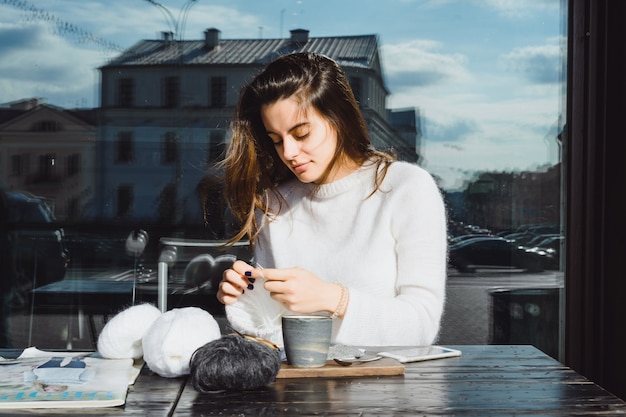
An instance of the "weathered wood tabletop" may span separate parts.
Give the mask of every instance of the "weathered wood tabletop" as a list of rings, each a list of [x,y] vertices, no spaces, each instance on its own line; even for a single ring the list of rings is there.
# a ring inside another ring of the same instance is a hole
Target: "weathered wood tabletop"
[[[199,394],[187,382],[186,378],[166,379],[145,370],[129,391],[126,405],[122,407],[74,410],[0,410],[0,416],[28,415],[39,414],[48,416],[85,415],[198,416],[292,416],[329,415],[333,416],[466,415],[486,416],[493,415],[626,415],[626,403],[532,346],[487,346],[453,346],[463,352],[461,357],[406,364],[404,375],[388,376],[298,378],[278,379],[267,387],[254,391]]]

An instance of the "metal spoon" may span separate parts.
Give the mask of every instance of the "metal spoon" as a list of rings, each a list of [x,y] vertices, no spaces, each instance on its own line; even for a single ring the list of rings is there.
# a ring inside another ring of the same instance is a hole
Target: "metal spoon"
[[[334,361],[340,365],[345,366],[351,366],[352,364],[359,363],[369,362],[378,360],[382,358],[383,357],[376,355],[372,355],[374,356],[365,356],[358,358],[351,358],[349,359],[345,358],[341,359],[337,358],[334,358]]]

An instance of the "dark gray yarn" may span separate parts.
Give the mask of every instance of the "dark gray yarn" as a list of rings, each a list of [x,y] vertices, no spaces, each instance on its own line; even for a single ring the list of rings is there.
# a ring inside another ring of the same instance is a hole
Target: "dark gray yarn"
[[[227,335],[206,344],[195,351],[190,361],[190,372],[191,382],[195,390],[201,393],[205,393],[223,390],[253,390],[264,386],[274,381],[281,365],[279,352],[261,343],[249,340],[237,335]]]

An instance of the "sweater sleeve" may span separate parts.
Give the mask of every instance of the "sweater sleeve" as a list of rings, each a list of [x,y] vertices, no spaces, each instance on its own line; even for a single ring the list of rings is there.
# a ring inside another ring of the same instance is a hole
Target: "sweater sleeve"
[[[447,262],[447,229],[445,208],[441,194],[433,179],[425,170],[413,166],[395,173],[390,180],[391,191],[389,203],[391,207],[390,226],[395,245],[395,253],[397,260],[397,271],[390,271],[395,277],[395,296],[384,298],[379,295],[365,292],[350,286],[350,301],[345,315],[341,322],[335,337],[337,343],[360,345],[427,345],[433,343],[437,335],[444,305]]]

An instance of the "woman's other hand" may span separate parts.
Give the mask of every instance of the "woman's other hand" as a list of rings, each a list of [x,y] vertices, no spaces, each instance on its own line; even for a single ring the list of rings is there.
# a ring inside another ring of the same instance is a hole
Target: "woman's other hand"
[[[222,303],[226,305],[235,303],[238,297],[247,289],[252,289],[254,280],[253,276],[259,276],[259,273],[254,274],[255,268],[240,260],[238,260],[233,263],[232,267],[224,271],[222,280],[219,285],[217,295],[217,299]],[[246,276],[246,271],[250,275]]]

